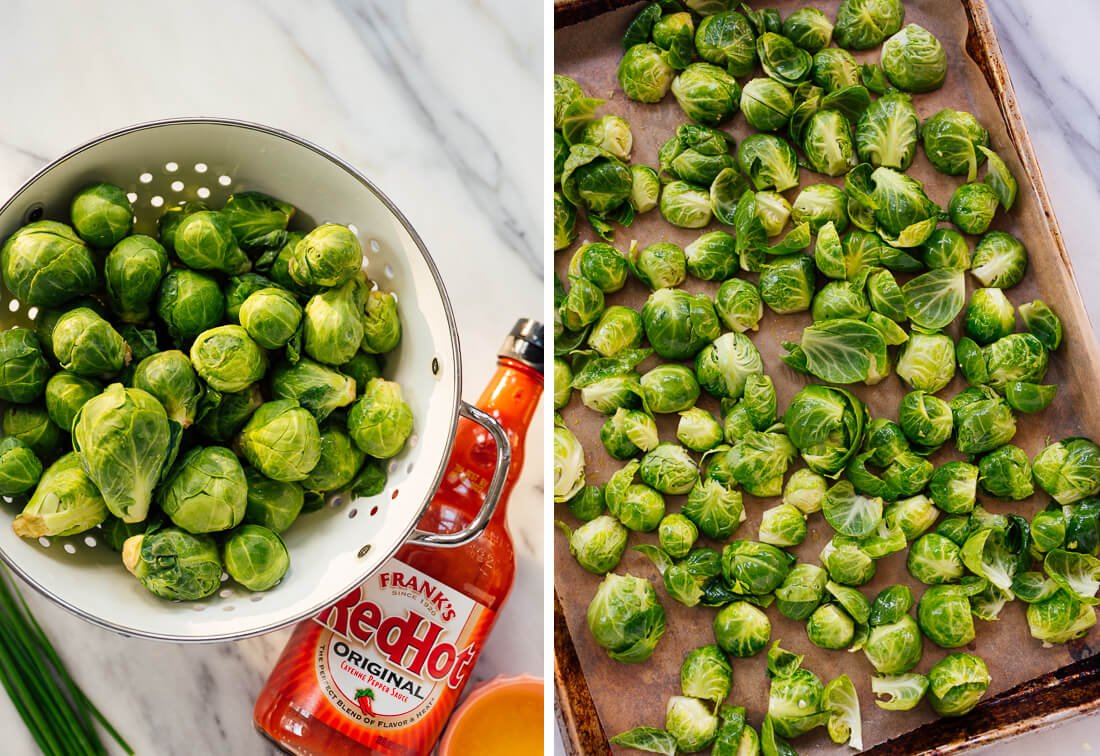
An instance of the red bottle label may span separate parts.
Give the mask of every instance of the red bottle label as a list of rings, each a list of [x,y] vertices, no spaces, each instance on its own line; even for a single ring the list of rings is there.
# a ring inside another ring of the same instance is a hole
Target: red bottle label
[[[488,634],[495,613],[462,593],[393,558],[357,589],[317,615],[318,631],[312,646],[312,665],[319,689],[332,707],[321,707],[315,716],[329,726],[384,754],[426,754],[437,740]]]

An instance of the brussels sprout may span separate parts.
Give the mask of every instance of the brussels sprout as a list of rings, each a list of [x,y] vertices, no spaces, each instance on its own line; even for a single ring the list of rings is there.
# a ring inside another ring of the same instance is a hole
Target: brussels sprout
[[[577,277],[583,277],[606,293],[610,293],[620,290],[626,282],[629,266],[625,257],[612,245],[604,243],[593,243],[580,246],[571,259],[569,267],[569,275]]]
[[[150,312],[150,306],[157,294],[162,280],[168,271],[168,259],[166,251],[156,240],[144,235],[135,235],[122,240],[108,253],[104,266],[104,276],[108,301],[112,310],[123,322],[136,323],[147,320]]]
[[[831,579],[843,585],[863,585],[871,580],[875,573],[875,564],[871,557],[862,551],[857,541],[841,536],[835,536],[826,545],[819,557],[822,564],[828,572]]]
[[[643,484],[629,483],[619,496],[615,487],[611,487],[606,498],[609,511],[626,527],[637,532],[649,532],[657,529],[666,512],[665,503],[662,495],[649,486]],[[629,479],[634,478],[631,472]]]
[[[805,538],[807,533],[806,518],[798,508],[789,504],[783,504],[768,509],[763,512],[759,530],[759,540],[764,543],[782,547],[798,546]]]
[[[571,118],[578,106],[571,106],[566,112],[566,121],[563,125],[563,133],[567,142],[571,144],[588,144],[604,150],[620,160],[628,161],[633,144],[633,136],[628,121],[616,115],[607,115],[596,117],[589,114],[587,118]],[[586,109],[587,103],[598,103],[598,100],[581,100],[579,108]]]
[[[639,474],[643,482],[661,493],[674,495],[688,493],[694,486],[698,479],[698,471],[697,466],[684,447],[670,443],[662,443],[646,453],[642,459]]]
[[[190,347],[190,358],[194,369],[205,382],[217,391],[233,393],[242,391],[263,376],[267,368],[267,355],[241,326],[225,325],[202,332]]]
[[[745,601],[736,601],[719,610],[714,619],[713,626],[716,643],[723,651],[739,658],[746,658],[756,655],[766,646],[771,634],[771,625],[766,614],[760,609]]]
[[[867,658],[879,673],[891,675],[907,673],[919,663],[922,655],[922,642],[921,633],[916,622],[907,614],[902,614],[899,618],[891,622],[873,626],[863,649]]]
[[[695,25],[691,13],[685,12],[664,14],[653,23],[652,35],[653,41],[662,49],[667,51],[667,58],[670,64],[679,69],[685,68],[695,57],[695,46],[694,41]]]
[[[1029,529],[1033,548],[1040,554],[1062,546],[1065,542],[1067,529],[1067,518],[1061,506],[1053,502],[1048,508],[1036,513],[1032,520]]]
[[[202,599],[215,593],[221,585],[222,564],[215,541],[207,535],[193,535],[177,528],[168,528],[147,534],[133,536],[124,543],[122,556],[124,565],[149,590],[160,598],[187,601]]]
[[[191,341],[201,333],[215,326],[222,321],[225,311],[225,298],[216,281],[207,275],[190,270],[181,269],[169,271],[161,283],[158,297],[157,314],[166,327],[173,341],[181,345]]]
[[[762,300],[774,311],[781,314],[805,311],[810,308],[813,297],[815,282],[813,261],[806,255],[791,255],[779,258],[766,266],[760,277],[760,291]]]
[[[271,387],[273,399],[293,399],[310,412],[320,422],[324,421],[334,409],[349,406],[356,398],[356,381],[332,369],[303,357],[295,366],[285,362],[276,366],[271,375]]]
[[[951,382],[955,372],[955,362],[954,345],[949,336],[942,333],[927,334],[914,331],[900,353],[896,369],[897,374],[913,389],[933,394],[945,387]]]
[[[571,331],[580,331],[590,324],[596,321],[605,308],[605,300],[602,292],[598,287],[582,277],[570,277],[570,288],[557,311],[564,326]],[[353,305],[344,304],[350,319],[354,314]],[[325,345],[323,334],[319,334],[319,344]],[[307,325],[308,321],[309,311],[307,304]],[[349,345],[352,339],[348,339]],[[319,309],[319,313],[324,311]]]
[[[242,392],[223,394],[207,391],[206,400],[214,404],[197,421],[196,426],[203,435],[215,441],[227,443],[237,434],[254,412],[264,401],[257,384],[253,384]]]
[[[601,583],[587,609],[587,624],[595,642],[607,650],[610,657],[617,661],[631,663],[643,662],[651,656],[666,627],[665,611],[659,602],[654,590],[647,580],[631,576],[609,573]]]
[[[658,446],[658,430],[655,422],[651,416],[640,410],[634,410],[620,407],[604,423],[601,429],[601,440],[610,456],[616,459],[628,459],[642,452],[647,452]]]
[[[811,168],[817,172],[830,176],[842,175],[856,165],[857,161],[854,147],[851,140],[851,127],[846,117],[834,110],[821,110],[814,114],[807,123],[801,142],[805,154]]]
[[[130,234],[133,225],[134,211],[124,190],[117,186],[106,183],[98,183],[81,189],[73,198],[70,209],[72,223],[80,237],[86,242],[96,247],[107,248],[114,246]]]
[[[827,490],[827,484],[823,476],[808,469],[800,469],[791,475],[786,484],[783,495],[783,503],[794,505],[803,513],[808,515],[820,510]]]
[[[691,408],[699,397],[699,384],[691,371],[682,365],[666,364],[657,366],[642,376],[640,383],[646,406],[654,413],[667,414],[675,413]]]
[[[666,712],[666,731],[675,738],[677,749],[684,753],[695,753],[708,747],[714,740],[717,734],[718,718],[699,699],[683,696],[672,696],[668,702]]]
[[[317,227],[299,241],[292,250],[288,262],[288,272],[295,283],[308,289],[319,287],[339,287],[353,279],[360,270],[362,263],[362,250],[357,237],[347,226],[329,223]]]
[[[915,672],[901,675],[883,676],[875,676],[871,678],[871,686],[873,693],[877,696],[888,696],[886,700],[876,699],[876,705],[883,709],[890,710],[910,710],[916,707],[924,696],[929,684],[928,678]]]
[[[939,512],[929,497],[919,494],[895,502],[887,506],[884,512],[884,520],[889,528],[899,528],[902,532],[906,541],[913,541],[934,524]]]
[[[822,503],[822,511],[826,519],[835,530],[843,535],[854,537],[862,537],[871,533],[878,525],[882,518],[883,502],[881,498],[864,496],[857,493],[849,481],[839,481],[827,491]]]
[[[718,316],[727,327],[736,332],[743,333],[748,330],[758,331],[760,320],[763,314],[763,304],[759,291],[753,283],[740,278],[731,278],[722,283],[715,295],[714,306]]]
[[[730,332],[722,335],[706,346],[696,356],[695,374],[701,387],[714,396],[721,397],[739,398],[743,394],[749,375],[760,375],[763,371],[763,363],[758,351],[750,339],[742,333]]]
[[[724,231],[713,231],[702,235],[684,249],[687,272],[701,280],[723,280],[735,274],[738,266],[738,258],[733,237]]]
[[[681,124],[677,129],[675,135],[662,145],[658,154],[661,170],[675,178],[702,187],[709,186],[722,171],[735,165],[735,161],[729,153],[733,138],[721,130],[693,124]]]
[[[281,533],[288,529],[301,512],[304,501],[304,490],[298,483],[272,480],[253,468],[248,468],[244,470],[247,487],[244,522],[263,526],[277,533]]]
[[[164,408],[152,395],[138,388],[126,388],[116,382],[82,406],[75,419],[72,433],[74,449],[80,456],[84,468],[101,493],[111,514],[128,523],[143,521],[148,513],[154,489],[174,452],[178,439],[174,440]]]
[[[246,423],[239,436],[240,449],[245,459],[267,477],[277,481],[300,481],[305,479],[318,463],[321,455],[321,440],[317,422],[309,412],[292,400],[277,400],[263,404]],[[411,427],[411,417],[406,425],[395,427],[399,423],[387,416],[394,411],[382,405],[392,401],[401,404],[399,395],[395,397],[386,393],[390,389],[382,379],[376,379],[349,416],[348,423],[357,445],[366,453],[372,453],[363,446],[368,446],[378,451],[376,437],[380,426],[385,425],[388,432],[396,434],[398,450],[408,434],[401,431]],[[385,458],[392,455],[377,453],[371,455],[377,458]]]
[[[168,251],[172,251],[175,233],[182,221],[188,216],[197,212],[210,210],[209,206],[201,200],[179,202],[176,206],[167,207],[158,220],[158,235],[159,241]]]
[[[1046,446],[1034,459],[1032,469],[1035,480],[1041,489],[1062,505],[1072,504],[1085,498],[1100,493],[1100,448],[1087,438],[1067,438]]]
[[[745,517],[740,491],[730,489],[718,481],[710,478],[703,478],[698,481],[689,494],[681,512],[693,522],[704,535],[716,540],[725,540],[736,530]]]
[[[285,243],[286,229],[296,210],[293,206],[260,192],[251,191],[231,194],[220,213],[228,223],[238,243],[243,247],[264,249],[280,247]]]
[[[847,648],[852,642],[855,636],[855,625],[852,619],[842,608],[835,604],[829,603],[817,608],[808,619],[806,627],[808,637],[811,642],[820,648],[835,650]]]
[[[824,688],[819,678],[812,672],[800,667],[803,657],[794,655],[780,648],[777,641],[768,652],[768,673],[771,680],[767,715],[763,729],[774,728],[774,732],[784,737],[796,737],[827,722],[829,715],[822,705]],[[766,732],[764,737],[765,743],[770,739]]]
[[[747,122],[757,131],[775,131],[785,126],[794,107],[794,101],[789,89],[778,81],[767,77],[753,79],[746,83],[741,93],[740,108]]]
[[[864,111],[856,125],[855,144],[859,159],[876,167],[883,166],[901,171],[908,170],[915,153],[920,127],[919,117],[909,95],[899,92],[892,92],[875,101]]]
[[[984,286],[1004,289],[1013,287],[1022,279],[1028,265],[1028,254],[1022,243],[1012,235],[1001,231],[991,231],[981,238],[974,251],[972,273]]]
[[[877,329],[860,321],[849,319],[835,319],[816,323],[803,331],[801,348],[804,353],[809,372],[825,381],[833,383],[852,383],[858,381],[876,381],[883,377],[888,366],[885,341]]]
[[[701,58],[711,64],[725,68],[731,76],[739,77],[748,75],[755,66],[757,58],[754,31],[748,20],[739,12],[731,10],[727,10],[704,17],[697,27],[695,35],[695,46]]]
[[[956,444],[959,451],[965,454],[978,454],[990,451],[1011,441],[1016,431],[1015,419],[1007,404],[998,398],[980,398],[955,410]]]
[[[568,501],[585,486],[585,461],[583,448],[571,430],[566,427],[559,417],[555,415],[554,434],[554,501],[558,503]]]
[[[690,450],[698,452],[706,452],[721,443],[723,436],[722,427],[709,411],[694,407],[681,412],[676,434],[677,439]],[[656,438],[657,428],[653,425],[653,437]]]
[[[772,379],[767,375],[752,373],[747,376],[742,404],[754,430],[766,430],[775,424],[777,419],[777,397]]]
[[[749,431],[742,437],[730,452],[732,474],[734,479],[753,496],[768,497],[779,496],[782,491],[783,480],[790,462],[798,452],[786,436],[780,433]]]
[[[734,592],[747,595],[764,596],[772,592],[781,585],[795,559],[794,556],[772,545],[748,540],[737,540],[725,546],[722,552],[722,569],[726,581]]]
[[[1096,612],[1094,608],[1079,601],[1065,590],[1059,590],[1049,599],[1028,605],[1026,615],[1031,636],[1046,644],[1065,643],[1083,636],[1096,624]]]
[[[247,501],[247,483],[243,469],[232,451],[223,447],[197,447],[188,452],[171,469],[158,493],[158,505],[176,526],[194,534],[217,532],[236,527],[244,518]]]
[[[363,323],[364,336],[359,348],[370,354],[385,354],[396,348],[401,340],[401,322],[398,312],[396,296],[391,292],[375,290],[366,292]]]
[[[49,377],[49,366],[45,359],[41,346],[34,332],[22,327],[13,327],[0,333],[0,399],[10,402],[25,404],[37,399],[46,388]],[[81,348],[77,355],[79,364],[86,371],[99,365],[94,359],[98,355],[86,348]],[[88,344],[101,343],[106,356],[113,356],[114,343],[106,338],[107,334],[96,333]],[[74,336],[67,336],[63,345],[72,350],[71,340]],[[92,311],[80,308],[79,312],[87,312],[91,317],[99,318]],[[71,362],[72,358],[68,352],[63,356]]]
[[[242,526],[233,532],[226,541],[223,549],[226,572],[238,583],[253,592],[265,591],[275,586],[285,575],[289,568],[290,562],[286,547],[279,535],[274,531],[260,525],[248,524]]]
[[[709,63],[693,63],[677,75],[671,84],[671,91],[685,114],[694,121],[702,124],[714,126],[732,116],[737,110],[741,91],[736,79],[725,71]],[[700,32],[704,31],[701,25]]]
[[[685,696],[689,696],[718,705],[727,698],[732,686],[732,668],[719,647],[715,645],[707,645],[689,651],[682,662],[680,674],[681,689]]]
[[[928,674],[928,700],[935,712],[941,716],[961,716],[972,710],[983,696],[990,685],[991,679],[986,666],[981,658],[967,653],[953,653],[943,658],[931,668]]]
[[[939,508],[948,514],[963,515],[970,513],[974,508],[978,486],[978,468],[973,463],[956,461],[946,463],[932,475],[932,480],[928,485],[928,494]]]
[[[922,245],[922,260],[929,269],[939,269],[968,270],[971,265],[971,256],[969,247],[964,237],[959,232],[952,229],[936,229]]]
[[[219,212],[209,211],[199,211],[186,216],[180,221],[173,236],[172,245],[177,257],[191,269],[220,271],[231,275],[247,272],[251,267],[251,263],[239,246],[226,216]]]
[[[664,186],[660,199],[660,211],[663,218],[672,225],[683,228],[695,229],[704,227],[710,223],[712,216],[709,193],[683,181],[672,181]]]
[[[1063,336],[1062,322],[1049,306],[1039,299],[1019,306],[1019,312],[1026,329],[1039,340],[1048,351],[1056,351],[1061,344]]]
[[[664,516],[658,527],[658,535],[661,548],[672,558],[679,559],[687,556],[698,537],[698,530],[695,524],[683,514],[672,514]]]
[[[618,210],[629,198],[632,186],[632,175],[630,169],[615,156],[595,146],[583,144],[576,144],[571,147],[570,154],[565,163],[561,180],[562,192],[567,200],[575,206],[583,208],[598,215]]]
[[[257,344],[266,349],[277,349],[283,347],[294,336],[302,319],[303,310],[291,293],[277,288],[266,288],[251,294],[241,306],[239,312],[240,323]]]
[[[983,349],[988,375],[988,385],[1003,390],[1009,383],[1017,381],[1038,382],[1044,378],[1049,362],[1049,357],[1041,342],[1029,333],[1013,333],[999,339]]]
[[[843,280],[850,277],[863,267],[863,260],[856,257],[849,258],[846,248],[842,243],[833,222],[829,221],[819,229],[813,255],[815,265],[822,274],[829,278]]]
[[[858,697],[850,678],[845,673],[825,685],[822,699],[824,707],[830,712],[827,727],[830,737],[834,743],[842,744],[846,742],[857,750],[863,750],[862,725]]]
[[[1031,476],[1031,467],[1026,453],[1015,445],[1005,445],[984,456],[979,463],[979,484],[989,495],[1008,500],[1019,501],[1030,497],[1034,491]]]
[[[411,410],[404,400],[400,385],[395,382],[377,378],[370,381],[366,389],[349,413],[347,422],[350,434],[359,448],[368,455],[377,459],[387,459],[397,455],[403,448],[412,431],[413,419]]]
[[[809,77],[812,65],[812,56],[806,51],[798,47],[789,39],[777,33],[767,31],[760,35],[756,42],[757,54],[766,75],[787,86],[795,86]]]
[[[564,523],[557,523],[569,540],[570,551],[582,568],[594,574],[605,575],[617,566],[627,545],[628,531],[618,520],[611,516],[601,515],[585,523],[571,533]]]
[[[996,212],[998,199],[992,188],[984,183],[961,184],[954,192],[949,202],[948,210],[951,222],[965,233],[978,235],[986,232]]]
[[[19,496],[34,488],[42,476],[43,468],[39,459],[27,444],[15,437],[0,438],[0,496]]]
[[[847,198],[841,188],[828,184],[811,184],[801,190],[792,207],[792,219],[795,224],[808,223],[814,232],[819,232],[824,225],[831,222],[835,230],[842,231],[848,226]]]
[[[937,38],[921,26],[914,24],[909,24],[885,41],[881,55],[882,67],[893,85],[903,91],[920,93],[933,91],[941,87],[946,75],[947,65],[946,52]]]
[[[103,522],[109,516],[106,504],[98,489],[83,469],[79,456],[74,453],[65,454],[43,472],[41,465],[27,446],[15,439],[7,438],[0,442],[0,473],[5,487],[28,489],[38,483],[28,503],[12,524],[15,535],[28,538],[75,535],[91,529]],[[31,476],[30,485],[24,485]]]
[[[5,410],[1,428],[3,437],[15,438],[28,445],[41,460],[53,460],[62,449],[63,438],[61,430],[50,419],[46,408],[40,405],[12,405]]]
[[[585,485],[576,494],[567,501],[567,506],[572,514],[578,519],[585,522],[592,520],[600,516],[605,511],[603,487],[599,486]]]
[[[647,337],[657,354],[667,359],[685,359],[694,356],[705,345],[719,336],[720,328],[713,304],[704,294],[693,295],[681,289],[659,289],[651,294],[641,312]]]
[[[863,285],[842,281],[829,281],[815,294],[811,309],[811,314],[814,321],[820,321],[841,318],[864,319],[870,312],[870,307],[863,291]]]
[[[976,177],[977,168],[985,159],[984,155],[977,151],[977,146],[989,146],[989,132],[968,112],[944,109],[924,121],[921,128],[921,137],[926,155],[936,169],[948,175],[967,175],[967,182],[973,181]]]
[[[807,620],[822,601],[828,577],[824,569],[810,563],[798,563],[790,571],[782,584],[775,592],[779,612],[784,616],[794,620]]]
[[[797,46],[811,53],[815,53],[828,46],[832,37],[833,26],[826,15],[821,11],[815,8],[800,8],[791,13],[783,22],[782,33]]]
[[[628,255],[630,266],[637,278],[649,288],[655,290],[672,288],[680,285],[686,278],[686,257],[683,249],[673,243],[659,242],[642,248],[633,243]]]
[[[53,330],[53,350],[62,368],[84,376],[105,378],[117,374],[130,360],[131,350],[119,334],[110,324],[91,309],[80,307],[62,315]],[[27,368],[19,369],[20,361],[10,360],[8,370],[26,380],[33,372]],[[45,384],[45,362],[38,352],[42,370],[41,380],[33,396],[40,394]],[[13,329],[5,334],[26,334],[32,342],[35,338],[27,331]],[[18,337],[9,337],[0,343],[0,355],[5,351],[3,347]]]
[[[989,344],[1013,333],[1015,325],[1015,314],[1013,306],[1000,288],[979,288],[974,291],[966,310],[964,324],[967,335],[980,344]]]
[[[1095,595],[1100,587],[1100,561],[1091,555],[1058,549],[1052,549],[1044,558],[1043,567],[1047,575],[1064,591],[1080,602],[1090,606],[1100,604],[1100,599]]]
[[[330,424],[320,429],[320,458],[307,477],[300,482],[305,491],[325,492],[346,490],[352,483],[364,462],[365,456],[344,430]]]
[[[189,427],[195,420],[204,391],[192,366],[186,355],[176,349],[151,355],[138,364],[133,376],[133,386],[149,393],[163,405],[169,418],[185,428]]]
[[[795,448],[799,449],[810,470],[816,473],[832,475],[842,469],[861,442],[867,411],[859,400],[842,389],[813,385],[802,388],[792,399],[783,418]]]
[[[799,170],[795,152],[788,143],[781,138],[770,134],[753,134],[742,141],[737,153],[737,158],[740,169],[751,181],[757,191],[773,189],[779,193],[799,185]]]
[[[565,199],[560,192],[555,191],[553,200],[554,218],[554,250],[558,251],[569,247],[577,237],[576,224],[576,211],[573,205]]]
[[[36,221],[20,228],[7,239],[0,251],[0,255],[4,284],[14,297],[27,306],[56,307],[95,290],[97,279],[96,269],[90,250],[69,226],[52,221]]]
[[[859,66],[852,55],[846,49],[826,47],[814,53],[811,75],[812,81],[827,92],[842,90],[860,83]]]
[[[572,101],[584,97],[584,92],[572,78],[561,74],[554,74],[554,117],[553,128],[559,131],[562,127],[562,122],[565,110]]]
[[[904,15],[904,8],[900,0],[843,0],[838,8],[834,37],[839,47],[857,50],[866,50],[877,46],[900,29]]]
[[[302,325],[304,351],[316,361],[331,365],[342,365],[353,357],[364,342],[364,309],[368,292],[362,280],[352,279],[339,287],[331,288],[311,297],[304,310]]]
[[[669,64],[666,57],[658,46],[648,42],[631,46],[626,52],[618,65],[617,76],[620,86],[628,99],[640,102],[655,103],[663,99],[669,90],[676,72]]]
[[[926,590],[918,602],[918,623],[924,635],[942,648],[957,648],[973,641],[975,634],[970,604],[967,592],[962,587],[951,585],[933,585]],[[928,534],[921,539],[929,538],[932,534]]]

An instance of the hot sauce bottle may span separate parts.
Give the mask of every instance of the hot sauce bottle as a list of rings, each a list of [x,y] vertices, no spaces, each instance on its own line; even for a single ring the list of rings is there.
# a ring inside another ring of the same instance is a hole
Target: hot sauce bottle
[[[462,547],[446,548],[408,543],[354,591],[296,628],[255,704],[254,721],[259,730],[289,752],[310,756],[372,753],[399,756],[426,754],[434,747],[474,667],[479,654],[512,587],[516,562],[506,522],[506,501],[522,469],[525,436],[543,390],[543,326],[533,320],[518,320],[500,351],[497,370],[475,406],[496,419],[510,439],[512,460],[496,510],[482,534]],[[456,533],[474,521],[483,506],[497,459],[496,443],[486,428],[462,417],[443,480],[418,528],[431,533]]]

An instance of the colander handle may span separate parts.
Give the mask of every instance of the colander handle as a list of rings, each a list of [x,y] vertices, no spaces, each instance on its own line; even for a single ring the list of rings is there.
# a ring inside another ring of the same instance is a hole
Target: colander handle
[[[484,502],[476,518],[467,526],[461,530],[453,533],[431,533],[417,529],[408,542],[438,547],[456,547],[464,545],[472,541],[482,534],[492,517],[500,500],[511,464],[512,454],[510,442],[502,426],[491,416],[476,407],[464,402],[460,402],[459,415],[469,419],[485,428],[494,439],[496,447],[496,461],[493,475],[486,492]]]

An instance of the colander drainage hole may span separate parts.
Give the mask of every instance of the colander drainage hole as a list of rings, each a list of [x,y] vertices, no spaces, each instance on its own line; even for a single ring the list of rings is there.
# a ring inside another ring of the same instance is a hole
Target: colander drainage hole
[[[369,242],[369,247],[372,252],[377,254],[380,250],[380,243],[375,239],[371,239]]]
[[[224,582],[228,581],[229,577],[228,573],[224,572],[223,572],[220,578],[220,581],[224,583]]]
[[[359,233],[358,227],[354,224],[348,224],[348,228],[353,234],[358,235]]]
[[[249,600],[253,603],[257,603],[263,600],[263,595],[259,594],[255,595],[251,596]]]
[[[97,540],[92,536],[86,536],[84,539],[84,543],[90,548],[95,548],[97,545]]]
[[[389,464],[388,469],[389,472],[392,473],[396,472],[398,468],[398,464],[395,460]]]
[[[153,179],[153,175],[147,172],[143,173],[139,176],[139,182],[145,184],[151,183]]]
[[[234,611],[235,607],[232,605],[227,605],[223,607],[223,611],[225,612],[229,612]]]
[[[358,558],[362,558],[368,554],[371,549],[371,545],[369,544],[363,546],[357,554]]]
[[[42,547],[49,548],[51,544],[49,537],[43,536],[38,539],[38,541]]]
[[[206,173],[208,166],[204,163],[195,163],[194,168],[195,172],[201,174]]]
[[[330,505],[332,508],[337,509],[342,506],[343,502],[342,497],[337,496],[332,499]]]
[[[378,506],[373,506],[370,511],[369,514],[372,518],[374,516],[378,513],[379,509]]]
[[[391,495],[391,500],[396,500],[399,494],[399,490],[395,488]]]
[[[134,192],[127,193],[127,197],[131,204],[135,203],[138,199],[138,194]]]
[[[13,299],[8,303],[8,308],[10,312],[15,313],[20,309],[20,304],[18,300]]]
[[[167,172],[172,173],[178,170],[179,167],[177,163],[172,161],[166,163],[164,167]]]
[[[38,312],[38,307],[33,306],[28,309],[27,313],[27,317],[31,320],[35,320],[37,316]]]
[[[419,439],[417,434],[413,434],[408,441],[410,448],[415,448],[417,444]],[[411,465],[410,470],[411,472]]]
[[[196,192],[197,196],[203,199],[209,198],[211,193],[208,187],[199,187]]]
[[[231,589],[223,589],[218,594],[221,598],[225,599],[231,597],[233,593]]]
[[[348,511],[348,519],[353,519],[357,516],[358,512],[358,508],[353,508]]]
[[[75,554],[77,550],[75,546],[70,543],[66,543],[63,547],[64,551],[69,554]]]
[[[170,186],[173,191],[178,192],[182,191],[184,187],[184,183],[178,180],[172,182]]]
[[[229,186],[232,182],[232,178],[229,176],[224,174],[218,177],[218,183],[222,186]]]
[[[201,612],[205,610],[205,605],[196,604],[191,606],[191,609],[196,612]]]
[[[154,207],[160,208],[159,207],[163,206],[164,202],[163,196],[156,195],[151,198],[150,203]]]

